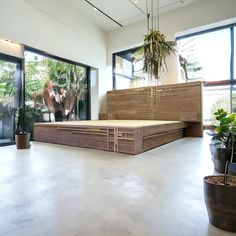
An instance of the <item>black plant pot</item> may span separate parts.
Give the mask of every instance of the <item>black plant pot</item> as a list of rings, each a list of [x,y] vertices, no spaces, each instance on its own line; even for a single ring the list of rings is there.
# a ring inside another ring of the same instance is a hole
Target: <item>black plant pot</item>
[[[221,147],[218,147],[214,145],[210,145],[210,149],[212,154],[214,166],[215,170],[220,173],[224,173],[225,169],[226,162],[229,161],[230,161],[230,157],[231,153],[229,149]]]
[[[219,228],[227,231],[236,232],[236,176],[232,176],[228,175],[227,185],[224,185],[224,175],[217,175],[215,176],[208,176],[204,177],[204,194],[205,202],[209,218],[210,223],[215,226]]]

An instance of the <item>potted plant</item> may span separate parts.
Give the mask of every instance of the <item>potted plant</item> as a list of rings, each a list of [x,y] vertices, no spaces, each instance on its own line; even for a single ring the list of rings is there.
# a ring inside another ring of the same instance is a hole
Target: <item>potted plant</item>
[[[209,219],[210,223],[215,226],[221,229],[228,231],[236,232],[236,180],[235,163],[232,163],[233,159],[234,149],[234,135],[230,135],[230,140],[232,144],[230,161],[231,162],[227,161],[225,166],[224,175],[218,175],[208,176],[204,177],[204,197]]]
[[[30,147],[30,132],[29,134],[27,125],[29,121],[28,111],[27,111],[26,107],[21,107],[16,110],[16,116],[17,120],[16,125],[15,138],[17,149],[26,149]]]
[[[223,109],[219,109],[214,113],[217,123],[214,132],[210,133],[209,134],[214,137],[212,137],[210,145],[209,144],[210,148],[213,159],[214,167],[217,172],[224,173],[225,168],[227,161],[231,161],[231,157],[232,147],[236,146],[234,141],[231,140],[236,140],[236,114],[234,113],[228,113]],[[232,153],[233,157],[233,162],[235,159],[235,154],[234,152]],[[236,150],[235,147],[234,150]]]

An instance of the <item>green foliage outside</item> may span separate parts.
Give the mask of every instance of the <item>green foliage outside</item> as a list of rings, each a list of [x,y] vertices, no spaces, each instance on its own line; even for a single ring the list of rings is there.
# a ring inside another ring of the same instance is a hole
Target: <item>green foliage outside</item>
[[[0,61],[0,102],[5,105],[13,105],[15,89],[13,85],[14,85],[15,71],[16,65],[12,63],[9,63],[4,61]]]
[[[51,81],[53,85],[53,91],[55,94],[59,92],[60,88],[63,88],[66,92],[67,102],[70,112],[76,107],[76,104],[83,103],[87,92],[86,73],[84,68],[71,64],[66,63],[52,59],[43,57],[39,57],[35,56],[33,59],[26,62],[26,74],[25,78],[26,94],[26,104],[27,104],[37,109],[41,109],[43,112],[51,109],[48,104],[47,100],[44,96],[44,91],[47,85],[48,81]]]
[[[15,80],[16,64],[0,60],[0,120],[1,124],[0,129],[0,138],[7,139],[11,139],[14,132],[14,126],[13,128],[14,121],[12,118],[14,117],[15,95]]]

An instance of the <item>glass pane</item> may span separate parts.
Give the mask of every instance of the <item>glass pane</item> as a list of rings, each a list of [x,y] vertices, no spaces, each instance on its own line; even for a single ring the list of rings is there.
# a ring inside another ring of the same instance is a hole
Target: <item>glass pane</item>
[[[132,78],[132,62],[129,61],[121,57],[117,56],[116,57],[116,74],[130,78]]]
[[[116,85],[116,89],[125,89],[130,87],[130,82],[132,78],[132,62],[129,61],[117,55],[115,57],[115,63],[116,61],[115,67],[115,71]]]
[[[203,96],[203,118],[204,124],[212,124],[212,121],[214,124],[214,117],[213,113],[219,109],[222,108],[227,111],[230,112],[230,85],[226,86],[216,86],[204,87]]]
[[[180,60],[182,73],[182,77],[189,81],[198,80],[207,81],[211,81],[230,80],[230,30],[229,28],[195,36],[179,40],[178,41],[178,49],[180,56]]]
[[[130,88],[130,85],[131,79],[128,78],[121,75],[116,74],[116,89],[125,89]]]
[[[0,60],[0,144],[8,142],[13,141],[14,137],[14,113],[15,93],[15,86],[16,72],[17,66],[16,64]]]
[[[160,82],[154,78],[152,79],[150,75],[148,77],[148,74],[143,72],[143,51],[141,48],[135,49],[130,49],[124,52],[120,52],[119,55],[115,55],[115,73],[116,89],[124,89],[138,87],[150,86],[154,86],[158,84]]]
[[[87,119],[88,118],[87,109],[87,95],[88,91],[87,86],[87,81],[86,68],[73,64],[67,63],[28,51],[25,52],[26,66],[26,76],[25,80],[26,92],[26,105],[31,108],[32,116],[32,123],[36,121],[59,121]],[[31,130],[33,126],[31,125]]]

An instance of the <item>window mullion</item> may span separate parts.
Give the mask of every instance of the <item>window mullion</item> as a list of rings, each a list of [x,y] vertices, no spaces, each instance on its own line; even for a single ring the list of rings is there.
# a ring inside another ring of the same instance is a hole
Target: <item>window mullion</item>
[[[230,38],[231,44],[231,49],[230,64],[230,79],[233,80],[234,78],[234,27],[231,27],[230,30],[230,34],[231,40]]]

